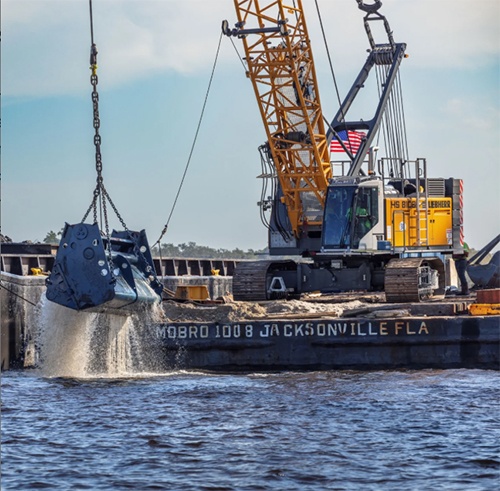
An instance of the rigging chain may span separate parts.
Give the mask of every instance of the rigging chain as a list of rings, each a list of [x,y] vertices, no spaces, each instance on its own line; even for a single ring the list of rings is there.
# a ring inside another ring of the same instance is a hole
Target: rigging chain
[[[160,253],[161,255],[161,246],[160,242],[167,231],[169,224],[177,203],[191,160],[197,140],[199,132],[202,122],[210,91],[219,55],[223,33],[221,32],[219,39],[215,57],[210,78],[197,127],[191,148],[181,181],[178,189],[170,212],[166,222],[158,240],[154,243],[152,247],[159,246]]]
[[[96,182],[96,186],[93,192],[93,199],[89,207],[82,220],[83,223],[93,209],[93,221],[97,224],[97,208],[98,204],[101,211],[101,227],[102,225],[102,213],[104,216],[105,233],[109,243],[110,239],[109,224],[106,201],[108,201],[124,229],[128,230],[124,221],[110,197],[104,185],[102,173],[101,138],[99,131],[100,126],[99,107],[99,97],[97,89],[98,80],[97,73],[97,55],[98,53],[93,34],[92,0],[89,0],[91,40],[90,59],[90,64],[91,74],[90,81],[93,88],[92,92],[93,114],[93,124],[95,131],[94,138],[96,170],[97,175]]]

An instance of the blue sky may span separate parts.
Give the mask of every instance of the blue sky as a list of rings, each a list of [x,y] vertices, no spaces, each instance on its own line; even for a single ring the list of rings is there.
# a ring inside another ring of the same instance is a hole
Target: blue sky
[[[152,243],[157,239],[169,214],[186,164],[199,118],[219,38],[221,19],[228,19],[232,25],[236,19],[232,0],[93,0],[94,36],[99,52],[98,65],[104,183],[130,230],[145,228]],[[88,0],[2,0],[2,71],[2,233],[17,241],[43,239],[49,230],[60,230],[65,222],[78,223],[90,204],[95,183],[95,170],[89,61],[90,34]],[[430,176],[464,178],[465,190],[465,234],[470,245],[479,248],[500,232],[500,93],[500,3],[495,0],[384,0],[382,10],[390,22],[396,41],[407,42],[409,56],[401,67],[410,157],[426,157]],[[203,122],[184,186],[163,242],[180,243],[190,241],[218,248],[265,248],[268,238],[256,204],[260,197],[260,163],[257,148],[266,138],[251,86],[228,38],[224,38]],[[354,0],[319,0],[341,94],[345,95],[365,59],[367,45],[361,14]],[[314,51],[324,115],[330,120],[338,108],[313,0],[303,0]]]

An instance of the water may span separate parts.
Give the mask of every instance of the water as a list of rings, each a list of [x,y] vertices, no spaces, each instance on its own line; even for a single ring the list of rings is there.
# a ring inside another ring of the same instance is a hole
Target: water
[[[162,358],[156,343],[149,342],[152,334],[148,327],[161,318],[160,306],[147,306],[139,314],[132,316],[78,312],[50,302],[43,296],[39,306],[40,312],[34,334],[37,364],[42,375],[51,378],[58,377],[83,379],[99,377],[117,378],[132,377],[158,371]]]
[[[49,303],[43,304],[37,338],[38,368],[21,372],[3,372],[1,389],[2,403],[1,490],[204,490],[208,491],[283,490],[495,490],[500,488],[500,407],[499,372],[476,370],[441,370],[365,372],[345,371],[232,374],[164,371],[148,343],[146,325],[133,318],[76,313]]]
[[[499,457],[500,427],[498,373],[478,370],[423,371],[333,372],[222,375],[187,372],[119,378],[71,379],[46,377],[35,371],[4,373],[2,380],[2,489],[180,490],[412,490],[436,489],[457,490],[497,490],[500,482]]]

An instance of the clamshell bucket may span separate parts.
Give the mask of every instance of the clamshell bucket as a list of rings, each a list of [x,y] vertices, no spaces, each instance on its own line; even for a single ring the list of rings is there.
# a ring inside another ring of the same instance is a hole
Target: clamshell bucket
[[[145,231],[137,232],[127,231],[113,232],[109,239],[101,234],[97,224],[80,223],[73,225],[66,224],[60,243],[52,271],[46,282],[46,295],[48,300],[75,310],[129,314],[138,311],[146,304],[160,303],[163,286],[157,278]]]
[[[499,234],[472,257],[470,259],[467,266],[467,272],[471,280],[477,288],[500,288],[500,251],[496,251],[493,255],[488,264],[481,264],[487,256],[500,242],[500,234]]]
[[[496,251],[488,264],[471,264],[467,266],[467,272],[474,285],[480,288],[500,288],[500,251]]]

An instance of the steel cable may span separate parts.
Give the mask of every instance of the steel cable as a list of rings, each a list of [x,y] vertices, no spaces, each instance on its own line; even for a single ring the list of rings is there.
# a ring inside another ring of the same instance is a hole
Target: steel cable
[[[170,222],[182,189],[196,144],[198,136],[200,130],[213,80],[219,55],[223,33],[221,32],[219,39],[215,57],[209,81],[206,93],[197,127],[186,165],[169,215],[158,240],[154,243],[152,247],[158,245],[161,251],[161,246],[160,242],[167,231]]]

